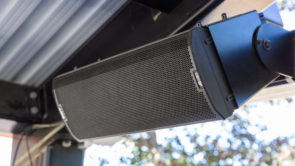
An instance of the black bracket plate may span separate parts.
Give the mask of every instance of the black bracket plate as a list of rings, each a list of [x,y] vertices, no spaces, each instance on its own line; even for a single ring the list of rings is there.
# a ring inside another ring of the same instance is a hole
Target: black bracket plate
[[[288,31],[276,25],[270,23],[266,23],[261,25],[257,30],[256,34],[255,43],[256,49],[261,60],[264,65],[270,70],[277,73],[293,77],[295,76],[294,55],[294,45],[293,41],[294,39],[293,32]]]
[[[208,27],[219,56],[221,62],[234,97],[238,106],[240,106],[261,89],[266,86],[271,82],[278,77],[278,74],[269,70],[263,65],[258,56],[253,43],[255,31],[262,23],[260,19],[259,14],[255,11],[248,13],[228,19],[218,23],[211,25]]]

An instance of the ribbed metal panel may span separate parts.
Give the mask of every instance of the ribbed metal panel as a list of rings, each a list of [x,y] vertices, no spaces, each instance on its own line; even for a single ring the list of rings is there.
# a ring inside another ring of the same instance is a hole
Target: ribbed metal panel
[[[33,86],[39,86],[45,80],[78,48],[96,31],[127,1],[125,0],[37,0],[5,0],[0,2],[0,79],[22,84]]]

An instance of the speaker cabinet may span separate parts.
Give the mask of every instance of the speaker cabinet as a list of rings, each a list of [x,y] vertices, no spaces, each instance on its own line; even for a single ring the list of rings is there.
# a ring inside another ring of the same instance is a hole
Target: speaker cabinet
[[[236,106],[227,83],[212,41],[206,29],[200,28],[196,28],[177,35],[154,42],[135,49],[86,66],[61,75],[54,79],[53,84],[54,93],[57,105],[63,119],[69,131],[76,139],[81,141],[86,139],[118,135],[163,128],[223,119],[231,115]]]

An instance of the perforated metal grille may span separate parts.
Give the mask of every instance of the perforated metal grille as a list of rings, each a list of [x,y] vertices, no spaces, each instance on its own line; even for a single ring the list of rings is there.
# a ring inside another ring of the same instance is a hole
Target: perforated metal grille
[[[67,123],[71,131],[78,139],[82,139],[120,134],[178,125],[208,120],[212,120],[217,118],[216,114],[211,111],[203,93],[198,91],[195,85],[190,71],[193,67],[190,55],[188,49],[188,41],[186,35],[182,35],[142,48],[90,66],[65,75],[56,79],[54,83],[58,103],[62,105],[65,115],[68,120]]]

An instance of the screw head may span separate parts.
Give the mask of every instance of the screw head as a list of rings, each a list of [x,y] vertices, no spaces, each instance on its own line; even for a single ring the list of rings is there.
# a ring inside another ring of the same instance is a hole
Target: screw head
[[[37,93],[35,91],[31,91],[33,92],[30,92],[29,97],[30,95],[30,98],[34,100],[35,99],[37,98]]]
[[[269,40],[264,40],[263,42],[263,46],[264,50],[268,50],[267,51],[271,49],[271,41]]]
[[[63,140],[62,142],[62,146],[66,148],[67,148],[71,147],[72,143],[72,141],[70,140]]]
[[[201,27],[202,26],[201,22],[197,22],[196,27]]]
[[[232,94],[231,94],[226,97],[226,101],[232,101],[234,98]]]
[[[31,114],[36,115],[37,114],[39,110],[38,109],[36,106],[34,106],[30,108],[30,110]]]
[[[222,16],[222,20],[227,20],[227,14],[226,13],[222,13],[221,18]]]

